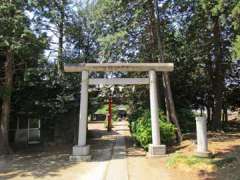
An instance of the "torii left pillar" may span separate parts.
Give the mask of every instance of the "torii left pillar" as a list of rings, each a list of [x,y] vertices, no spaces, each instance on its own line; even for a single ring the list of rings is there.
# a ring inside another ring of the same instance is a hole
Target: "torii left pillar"
[[[86,144],[87,124],[88,108],[88,88],[89,80],[88,71],[82,71],[81,93],[80,112],[79,122],[78,139],[78,144],[74,146],[73,147],[73,151],[71,157],[70,155],[70,160],[77,161],[87,161],[91,159],[90,153],[90,149],[89,145]]]

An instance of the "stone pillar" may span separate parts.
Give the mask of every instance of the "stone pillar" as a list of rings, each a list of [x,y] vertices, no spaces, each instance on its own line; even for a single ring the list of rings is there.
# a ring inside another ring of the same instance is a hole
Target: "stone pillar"
[[[156,73],[155,71],[151,71],[149,72],[150,84],[150,102],[151,118],[152,136],[152,144],[149,145],[149,150],[148,154],[150,157],[153,156],[157,156],[161,155],[166,154],[166,147],[165,145],[161,145],[160,138],[159,118],[158,104],[157,87],[157,78]]]
[[[80,110],[79,123],[78,145],[74,146],[73,149],[73,153],[71,157],[70,155],[70,160],[83,161],[91,160],[90,159],[91,157],[89,153],[90,152],[90,148],[89,145],[86,145],[87,124],[88,108],[88,85],[89,81],[88,74],[87,70],[82,72],[81,92]]]
[[[198,116],[200,117],[196,117],[196,124],[197,140],[197,150],[196,155],[200,157],[208,157],[210,156],[210,152],[208,151],[208,147],[207,130],[207,118],[202,116]]]

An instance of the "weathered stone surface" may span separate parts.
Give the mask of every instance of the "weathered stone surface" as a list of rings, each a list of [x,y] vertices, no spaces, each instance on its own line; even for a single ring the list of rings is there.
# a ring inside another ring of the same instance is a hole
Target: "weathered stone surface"
[[[144,84],[149,84],[149,78],[113,78],[109,79],[101,78],[97,78],[95,79],[89,79],[89,84],[92,85],[104,84],[105,85],[127,85]]]
[[[108,167],[105,180],[128,180],[128,173],[127,162],[126,151],[125,140],[125,136],[118,136],[116,140],[116,143],[113,149],[112,159],[111,160]]]
[[[151,117],[152,135],[152,139],[153,145],[148,146],[150,150],[149,152],[151,156],[166,154],[166,148],[164,145],[160,145],[160,135],[158,107],[157,90],[157,80],[156,71],[172,71],[174,66],[172,63],[111,63],[102,64],[94,63],[87,64],[65,65],[64,68],[65,72],[82,72],[81,93],[80,112],[79,125],[78,146],[81,147],[86,145],[86,138],[88,107],[88,87],[89,83],[95,84],[102,83],[110,83],[115,84],[117,80],[122,84],[136,84],[134,83],[150,84],[150,101]],[[90,79],[90,83],[88,75],[89,71],[101,71],[105,72],[116,71],[121,71],[125,72],[134,71],[143,72],[149,71],[149,78],[138,78],[132,79],[132,78],[105,80],[107,79]],[[83,148],[73,147],[73,155],[88,155],[89,149],[85,152]]]
[[[156,145],[150,144],[149,146],[149,150],[147,156],[150,157],[162,156],[166,154],[166,145]]]
[[[83,156],[77,156],[71,155],[69,158],[70,161],[77,161],[81,162],[82,161],[83,162],[92,160],[91,159],[91,155]]]
[[[83,71],[82,74],[81,91],[80,111],[79,124],[78,144],[78,146],[85,146],[86,144],[86,140],[87,126],[88,108],[88,76],[88,72],[87,71]]]
[[[73,146],[73,153],[72,151],[73,155],[74,156],[85,156],[89,155],[90,151],[90,146],[88,145],[84,146]]]
[[[67,72],[77,72],[86,71],[105,72],[117,72],[115,71],[128,72],[132,71],[139,72],[146,72],[151,70],[156,71],[161,71],[165,72],[169,71],[173,71],[174,67],[173,63],[105,63],[101,64],[97,63],[90,63],[82,64],[84,63],[80,64],[74,64],[64,65],[64,71]]]
[[[90,161],[91,159],[90,150],[90,146],[88,145],[84,146],[73,146],[73,151],[71,156],[69,157],[70,161]]]
[[[196,122],[197,138],[197,147],[196,156],[203,157],[208,157],[212,154],[208,151],[208,147],[207,130],[207,121],[206,117],[202,117],[202,116],[200,117],[196,117]]]
[[[160,145],[160,136],[159,119],[158,103],[157,86],[157,79],[156,72],[152,71],[149,72],[150,86],[150,105],[151,119],[152,137],[152,141],[153,145]]]
[[[195,154],[196,156],[204,158],[208,158],[212,156],[212,153],[208,151],[206,152],[196,152]]]

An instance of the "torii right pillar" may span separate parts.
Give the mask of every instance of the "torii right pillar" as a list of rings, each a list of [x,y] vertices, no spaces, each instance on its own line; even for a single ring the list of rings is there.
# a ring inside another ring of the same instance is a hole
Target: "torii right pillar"
[[[166,145],[161,144],[160,134],[159,117],[158,103],[157,88],[157,76],[155,71],[149,71],[150,89],[150,102],[151,118],[152,136],[152,144],[149,145],[149,147],[148,156],[151,157],[160,156],[166,154]]]

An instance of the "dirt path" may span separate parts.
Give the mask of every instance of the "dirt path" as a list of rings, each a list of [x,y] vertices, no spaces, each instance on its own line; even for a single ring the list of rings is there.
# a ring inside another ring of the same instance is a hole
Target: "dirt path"
[[[166,161],[168,157],[154,158],[147,158],[145,152],[142,148],[134,147],[130,133],[129,128],[128,122],[124,121],[115,123],[111,137],[115,140],[113,148],[113,152],[112,159],[110,160],[106,169],[106,175],[104,180],[164,180],[196,180],[200,179],[196,173],[191,173],[183,172],[178,170],[168,169],[166,166]]]
[[[48,151],[42,152],[38,152],[18,153],[14,155],[3,157],[0,156],[0,180],[33,180],[37,179],[42,180],[90,180],[103,179],[106,169],[107,165],[111,159],[112,153],[112,148],[115,142],[116,137],[114,132],[108,133],[105,129],[103,123],[89,123],[89,143],[91,144],[91,148],[92,160],[89,162],[70,162],[69,157],[71,153],[71,146],[58,146],[49,148]]]
[[[166,161],[168,157],[167,154],[165,157],[153,158],[148,158],[146,157],[146,153],[143,149],[138,147],[134,147],[130,134],[126,137],[127,153],[128,157],[128,174],[129,180],[199,180],[198,174],[194,173],[190,173],[179,171],[175,169],[168,169],[166,166]]]
[[[131,141],[131,139],[127,121],[122,121],[114,124],[113,132],[107,132],[103,123],[95,122],[89,123],[88,142],[91,146],[92,161],[88,162],[69,162],[69,156],[71,153],[71,146],[62,146],[51,148],[46,152],[18,153],[18,154],[6,157],[0,157],[0,180],[31,180],[35,179],[48,180],[129,180],[178,180],[185,179],[183,180],[192,179],[190,180],[199,179],[193,174],[184,174],[180,172],[171,170],[165,167],[165,162],[166,158],[156,158],[152,159],[146,158],[145,153],[142,149],[134,147]]]

